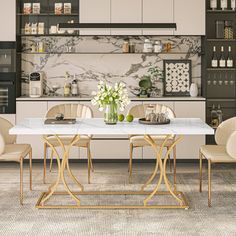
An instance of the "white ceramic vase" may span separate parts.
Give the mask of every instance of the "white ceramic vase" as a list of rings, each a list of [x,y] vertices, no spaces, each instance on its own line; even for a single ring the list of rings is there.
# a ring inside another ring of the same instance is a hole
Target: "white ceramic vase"
[[[198,87],[196,83],[192,83],[190,87],[190,96],[193,97],[197,97],[198,95]]]

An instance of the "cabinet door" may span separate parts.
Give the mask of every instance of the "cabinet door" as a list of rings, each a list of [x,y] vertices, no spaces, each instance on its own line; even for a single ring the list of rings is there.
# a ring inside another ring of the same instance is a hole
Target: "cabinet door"
[[[155,159],[156,157],[154,152],[152,148],[150,147],[144,147],[143,150],[143,159]],[[161,101],[159,102],[143,102],[143,104],[162,104],[169,107],[173,110],[174,110],[174,103],[172,102]]]
[[[16,107],[16,124],[18,124],[24,120],[26,118],[42,118],[45,116],[47,109],[47,102],[38,102],[40,101],[35,102],[31,102],[27,101],[28,102],[17,102]],[[17,138],[17,142],[20,143],[32,144],[33,154],[33,158],[39,159],[43,158],[43,141],[42,136],[34,135],[19,135]]]
[[[173,0],[164,0],[166,1],[160,0],[143,0],[143,23],[173,23],[174,21],[174,5]],[[173,35],[173,29],[143,29],[143,35]]]
[[[205,136],[201,135],[193,135],[189,136],[184,136],[184,138],[182,142],[177,145],[177,158],[182,159],[197,159],[199,155],[199,150],[200,146],[205,144]],[[175,102],[175,113],[177,118],[201,118],[204,122],[205,120],[205,102]]]
[[[130,1],[124,0],[111,0],[111,23],[142,23],[142,0],[128,0]],[[141,35],[142,31],[141,29],[133,29],[127,28],[129,29],[111,29],[111,34],[114,35]]]
[[[80,0],[80,23],[110,23],[110,0],[95,0],[97,1],[91,0]],[[110,35],[110,29],[84,29],[80,30],[80,35]]]
[[[0,41],[16,41],[16,1],[14,0],[1,0],[0,15],[0,26],[1,32],[0,37]]]
[[[175,35],[205,35],[205,0],[174,0],[174,21],[177,25],[177,30],[175,31]]]

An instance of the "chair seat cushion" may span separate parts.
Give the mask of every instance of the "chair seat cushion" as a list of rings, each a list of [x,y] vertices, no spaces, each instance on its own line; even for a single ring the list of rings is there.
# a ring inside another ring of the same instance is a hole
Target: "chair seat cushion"
[[[80,140],[75,144],[73,145],[75,146],[82,147],[86,147],[89,143],[91,139],[89,136],[85,135],[80,135]],[[69,145],[71,142],[74,136],[60,136],[60,138],[64,145]],[[61,146],[58,141],[54,136],[50,136],[46,138],[48,139],[48,141],[55,147]]]
[[[144,138],[144,136],[140,135],[141,136],[137,135],[138,136],[134,135],[136,136],[131,136],[130,139],[130,143],[132,143],[134,147],[135,146],[142,146],[140,147],[146,146],[150,146],[150,145]],[[165,136],[151,136],[156,143],[157,144],[160,146],[163,142],[165,138]],[[174,140],[174,137],[170,137],[167,141],[165,145],[165,147],[171,146]]]
[[[233,158],[228,155],[226,151],[226,147],[225,146],[217,145],[205,145],[200,148],[201,153],[203,154],[206,159],[218,162],[236,162],[236,159]]]
[[[30,152],[31,148],[32,147],[28,144],[9,144],[5,145],[5,147],[4,154],[0,155],[0,161],[12,161],[19,162],[21,158],[23,158]]]

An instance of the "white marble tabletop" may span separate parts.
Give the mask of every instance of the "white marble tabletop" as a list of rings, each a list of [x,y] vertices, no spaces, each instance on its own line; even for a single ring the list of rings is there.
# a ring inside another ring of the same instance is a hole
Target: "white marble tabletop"
[[[166,125],[147,125],[139,124],[136,118],[132,123],[124,122],[119,122],[115,125],[106,125],[103,119],[101,118],[81,119],[77,119],[76,124],[62,125],[44,125],[44,119],[40,118],[29,118],[24,120],[21,124],[17,125],[10,129],[9,133],[16,135],[48,135],[50,134],[67,135],[83,134],[90,135],[117,135],[142,134],[159,135],[164,134],[187,135],[214,135],[214,130],[200,119],[198,118],[179,118],[171,119],[170,124]]]

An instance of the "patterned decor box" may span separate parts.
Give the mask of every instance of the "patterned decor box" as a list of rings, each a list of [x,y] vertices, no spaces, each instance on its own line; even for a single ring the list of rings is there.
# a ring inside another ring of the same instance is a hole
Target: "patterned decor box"
[[[165,60],[163,61],[164,65],[164,95],[167,96],[189,96],[191,81],[192,80],[191,75],[192,75],[191,70],[192,72],[191,60]]]

